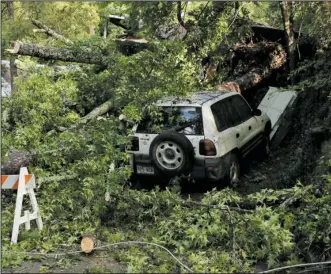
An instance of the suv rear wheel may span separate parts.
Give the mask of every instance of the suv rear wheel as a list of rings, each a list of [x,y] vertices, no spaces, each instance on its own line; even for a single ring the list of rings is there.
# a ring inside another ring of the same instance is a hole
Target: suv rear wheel
[[[155,168],[163,174],[167,176],[171,177],[187,173],[191,170],[193,161],[194,153],[194,149],[191,143],[185,136],[185,135],[174,132],[159,134],[153,141],[150,147],[150,157]]]

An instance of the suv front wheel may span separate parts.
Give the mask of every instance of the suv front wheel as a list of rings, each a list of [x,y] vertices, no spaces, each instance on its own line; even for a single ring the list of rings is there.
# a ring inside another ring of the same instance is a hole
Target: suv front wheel
[[[227,172],[226,177],[225,177],[228,184],[234,186],[235,184],[239,182],[240,172],[240,163],[238,158],[236,154],[235,153],[231,153],[229,156],[228,163],[228,168]]]

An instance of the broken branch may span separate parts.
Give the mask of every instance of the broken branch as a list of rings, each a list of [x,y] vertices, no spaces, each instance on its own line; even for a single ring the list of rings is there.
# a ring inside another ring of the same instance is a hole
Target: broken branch
[[[58,48],[52,47],[46,47],[30,43],[15,41],[12,49],[6,49],[6,51],[12,54],[15,54],[43,58],[49,60],[56,60],[68,62],[74,62],[90,64],[102,65],[106,65],[106,57],[100,53],[94,52],[90,52],[79,49]]]
[[[68,128],[62,127],[58,127],[57,130],[54,129],[48,132],[47,135],[50,135],[57,132],[62,132],[70,130],[78,129],[81,126],[87,123],[91,120],[96,119],[96,118],[105,114],[110,111],[113,106],[113,99],[110,99],[94,109],[89,113],[85,116],[80,119],[77,123],[72,126]]]
[[[180,1],[178,2],[177,3],[177,19],[181,26],[186,29],[185,24],[181,15],[182,11],[181,1]]]
[[[36,33],[45,33],[47,32],[43,29],[33,29],[33,32]]]
[[[31,20],[33,25],[34,24],[37,27],[42,30],[47,34],[54,37],[59,40],[60,40],[69,45],[73,45],[73,42],[66,38],[62,35],[59,34],[45,25],[40,22],[40,21],[33,19]]]

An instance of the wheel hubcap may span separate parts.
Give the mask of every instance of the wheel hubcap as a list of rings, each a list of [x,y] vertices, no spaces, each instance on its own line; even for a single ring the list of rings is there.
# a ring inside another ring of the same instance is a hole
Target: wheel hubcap
[[[181,147],[175,143],[170,141],[166,141],[159,144],[156,149],[156,157],[159,164],[163,167],[167,169],[176,169],[181,166],[182,162],[183,164],[184,156],[183,151]]]

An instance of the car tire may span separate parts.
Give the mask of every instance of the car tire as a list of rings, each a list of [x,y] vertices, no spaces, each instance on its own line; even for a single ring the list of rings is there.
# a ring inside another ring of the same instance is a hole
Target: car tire
[[[225,179],[227,184],[231,186],[237,186],[235,185],[239,182],[240,172],[240,163],[238,158],[236,154],[235,153],[231,153],[229,156],[227,163],[228,163],[227,168]]]
[[[175,132],[168,132],[158,135],[152,142],[150,148],[150,158],[155,169],[159,171],[162,174],[167,177],[172,177],[177,176],[183,174],[187,174],[191,171],[193,163],[194,155],[194,149],[191,143],[185,135]]]

